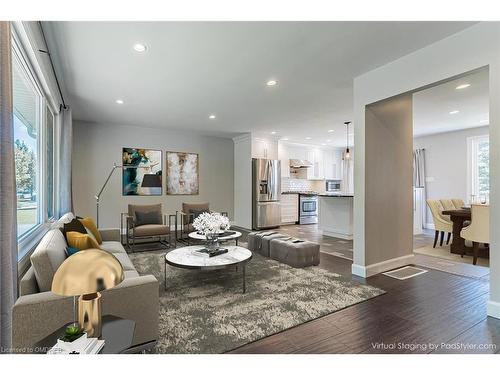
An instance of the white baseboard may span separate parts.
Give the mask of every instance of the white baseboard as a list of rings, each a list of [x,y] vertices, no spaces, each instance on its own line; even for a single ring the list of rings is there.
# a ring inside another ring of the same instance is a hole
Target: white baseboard
[[[424,228],[426,229],[435,230],[434,224],[432,223],[424,223]]]
[[[352,274],[365,278],[400,267],[412,264],[414,263],[414,254],[411,254],[391,259],[381,262],[365,266],[354,264],[352,266]]]
[[[499,319],[500,319],[500,304],[499,302],[491,301],[491,300],[487,302],[487,315],[494,318]]]
[[[343,233],[327,230],[323,229],[321,233],[325,236],[334,237],[347,240],[353,240],[353,236],[351,233],[351,235]]]

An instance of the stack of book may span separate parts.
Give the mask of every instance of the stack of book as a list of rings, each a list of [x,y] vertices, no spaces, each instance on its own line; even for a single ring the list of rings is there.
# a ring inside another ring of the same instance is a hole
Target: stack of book
[[[104,345],[105,341],[94,338],[89,338],[85,332],[81,337],[71,342],[69,342],[58,339],[56,345],[49,350],[47,354],[96,354],[100,352]]]

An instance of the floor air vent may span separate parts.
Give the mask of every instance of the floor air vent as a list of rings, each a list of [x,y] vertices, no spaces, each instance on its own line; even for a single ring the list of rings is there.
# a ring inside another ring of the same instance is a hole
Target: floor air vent
[[[385,275],[399,280],[403,280],[414,277],[421,274],[428,272],[427,270],[422,269],[411,266],[407,266],[398,269],[382,273]]]

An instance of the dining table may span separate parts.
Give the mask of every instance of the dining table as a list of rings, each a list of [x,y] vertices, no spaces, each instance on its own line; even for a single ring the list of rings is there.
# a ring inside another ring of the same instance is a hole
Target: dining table
[[[464,227],[466,222],[471,222],[471,211],[470,207],[463,207],[459,209],[455,209],[445,210],[441,214],[449,216],[453,224],[453,237],[452,242],[450,246],[450,252],[456,254],[463,255],[468,253],[472,253],[472,247],[466,245],[465,240],[461,236],[461,231]],[[488,258],[489,254],[488,249],[480,248],[478,256],[481,257]]]
[[[460,209],[455,209],[445,210],[441,213],[444,215],[450,216],[450,220],[452,221],[453,225],[453,237],[452,242],[450,246],[450,252],[461,255],[465,253],[467,249],[466,246],[465,241],[460,235],[462,229],[463,229],[465,221],[471,221],[471,212],[470,208],[464,207]]]

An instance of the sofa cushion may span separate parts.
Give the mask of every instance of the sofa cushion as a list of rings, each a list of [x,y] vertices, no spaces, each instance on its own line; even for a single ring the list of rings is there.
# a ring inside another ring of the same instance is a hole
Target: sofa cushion
[[[79,220],[84,225],[86,229],[92,233],[96,240],[98,244],[102,244],[102,239],[99,231],[93,219],[89,217],[87,217]]]
[[[75,218],[68,223],[64,223],[62,227],[60,229],[65,238],[67,239],[67,233],[70,232],[76,232],[84,234],[88,233],[84,225],[79,220]]]
[[[51,229],[58,229],[63,227],[63,225],[70,222],[74,219],[75,219],[75,215],[71,212],[69,212],[65,214],[51,225]]]
[[[124,279],[128,279],[132,278],[139,277],[139,275],[137,271],[135,270],[126,270],[128,271],[124,271]]]
[[[162,208],[162,204],[146,205],[137,205],[129,204],[128,207],[128,215],[137,221],[137,217],[136,213],[139,212],[159,212],[160,220],[158,223],[160,224],[162,223],[161,218]],[[138,225],[137,223],[134,224]]]
[[[156,210],[148,211],[142,211],[136,210],[135,213],[136,217],[135,218],[135,226],[140,226],[150,224],[162,224],[161,211]]]
[[[84,234],[77,232],[71,231],[66,233],[66,239],[69,247],[76,248],[80,250],[95,249],[101,249],[94,237],[86,233]]]
[[[52,229],[43,237],[30,258],[34,271],[36,279],[40,292],[51,291],[52,280],[56,271],[66,258],[66,241],[63,235],[59,229]]]
[[[170,231],[168,226],[164,225],[148,224],[149,225],[144,225],[137,227],[134,228],[134,235],[138,237],[145,236],[153,236],[164,235],[169,234]]]
[[[106,251],[112,254],[123,253],[121,254],[126,254],[126,251],[121,243],[117,241],[103,241],[101,245],[100,246],[101,249]]]
[[[121,253],[113,253],[112,255],[116,257],[121,264],[124,270],[124,271],[135,270],[135,268],[132,263],[127,254]]]

